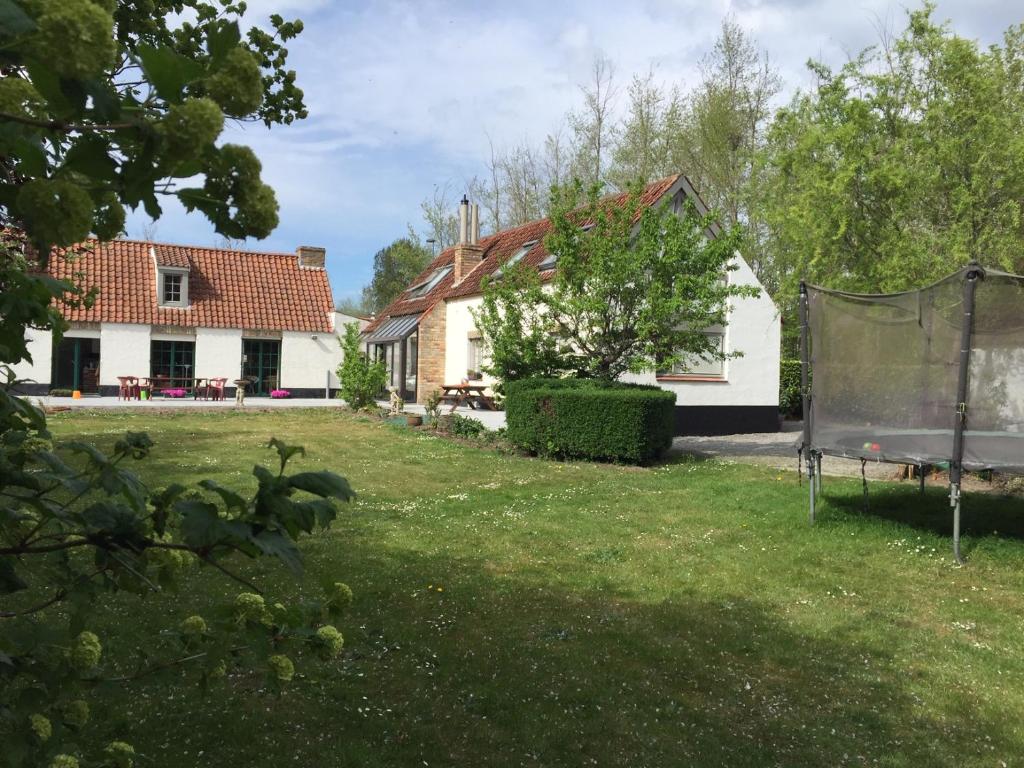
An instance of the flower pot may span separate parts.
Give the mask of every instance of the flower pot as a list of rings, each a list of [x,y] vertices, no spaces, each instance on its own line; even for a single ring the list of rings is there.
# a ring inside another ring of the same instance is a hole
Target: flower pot
[[[80,390],[74,390],[72,393],[72,398],[75,399],[81,399],[82,395]]]
[[[413,427],[421,426],[423,423],[423,419],[422,415],[414,414],[406,414],[406,421],[408,426]]]

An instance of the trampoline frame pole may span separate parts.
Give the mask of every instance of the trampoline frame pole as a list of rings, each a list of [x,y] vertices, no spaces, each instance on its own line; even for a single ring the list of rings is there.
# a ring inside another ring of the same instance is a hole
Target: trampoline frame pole
[[[967,394],[969,379],[970,356],[972,343],[976,290],[979,279],[984,276],[984,271],[973,261],[965,274],[963,305],[963,315],[953,436],[953,447],[950,465],[950,503],[953,509],[953,541],[954,555],[958,563],[963,563],[960,548],[962,467],[964,441],[964,434],[967,416]]]
[[[803,418],[802,450],[806,457],[806,469],[809,481],[809,522],[813,525],[815,518],[816,474],[815,471],[815,457],[811,447],[811,420],[810,406],[811,400],[809,382],[809,338],[808,315],[808,293],[806,283],[801,281],[799,291],[800,346],[801,366],[801,387]]]

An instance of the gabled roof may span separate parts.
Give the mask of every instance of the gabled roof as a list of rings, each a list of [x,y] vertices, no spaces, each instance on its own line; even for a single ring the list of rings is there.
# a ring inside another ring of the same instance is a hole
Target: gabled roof
[[[70,321],[316,332],[331,332],[334,306],[326,269],[299,266],[296,253],[268,253],[123,240],[100,242],[93,240],[86,243],[69,259],[56,254],[48,260],[47,273],[86,288],[97,287],[98,294],[92,308],[61,306],[63,316]],[[189,270],[188,308],[159,307],[157,293],[157,266]]]
[[[539,266],[549,255],[542,241],[551,228],[550,219],[545,218],[500,231],[480,239],[479,244],[483,251],[482,261],[456,286],[453,275],[449,274],[424,296],[407,300],[408,289],[380,313],[375,321],[364,330],[364,334],[371,334],[391,317],[427,312],[439,301],[481,294],[481,281],[486,275],[491,275],[528,242],[539,241],[520,262],[530,266]],[[678,174],[647,184],[641,196],[642,207],[651,207],[668,194],[673,194],[680,189],[693,200],[702,214],[707,210],[684,175]],[[440,268],[454,263],[455,246],[443,250],[411,284],[410,288],[422,283]],[[606,198],[613,204],[623,204],[629,196],[623,192]]]

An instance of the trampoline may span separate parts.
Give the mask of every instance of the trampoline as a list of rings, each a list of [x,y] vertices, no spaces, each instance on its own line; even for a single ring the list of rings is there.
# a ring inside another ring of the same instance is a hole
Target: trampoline
[[[800,288],[801,380],[805,419],[801,449],[810,482],[810,519],[813,524],[816,498],[820,490],[821,455],[917,465],[922,471],[926,465],[949,464],[954,555],[962,563],[960,548],[961,483],[963,470],[1024,474],[1024,277],[972,265],[921,290],[882,295],[848,293],[802,283]]]

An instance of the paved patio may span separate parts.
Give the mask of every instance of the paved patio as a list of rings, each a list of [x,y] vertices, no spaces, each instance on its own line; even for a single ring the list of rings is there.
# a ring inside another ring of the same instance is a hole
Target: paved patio
[[[264,397],[247,397],[244,406],[238,408],[233,397],[220,401],[186,398],[167,398],[159,397],[149,400],[122,400],[115,397],[85,396],[77,400],[69,397],[38,396],[25,398],[43,407],[49,408],[94,409],[148,409],[157,411],[171,409],[222,409],[259,410],[273,408],[340,408],[345,406],[344,401],[334,398],[297,398],[275,399]],[[478,420],[490,429],[497,429],[505,424],[505,412],[473,410],[467,407],[459,407],[455,413]],[[405,407],[405,412],[421,414],[426,413],[423,405],[410,404]],[[379,401],[379,406],[388,407],[387,401]],[[442,412],[447,413],[451,409],[446,407]]]

